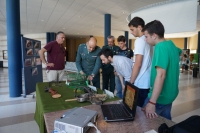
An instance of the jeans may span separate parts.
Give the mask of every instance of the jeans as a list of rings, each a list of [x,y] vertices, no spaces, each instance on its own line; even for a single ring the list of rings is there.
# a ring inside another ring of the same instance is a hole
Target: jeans
[[[117,91],[116,96],[122,99],[123,97],[122,87],[119,76],[117,74],[115,77],[115,81],[116,89]],[[124,83],[125,85],[125,80]]]
[[[156,103],[156,113],[161,116],[170,120],[171,120],[171,113],[172,103],[168,104],[163,105],[165,104],[160,104]],[[143,107],[145,107],[149,100],[149,98],[147,97],[144,103]]]

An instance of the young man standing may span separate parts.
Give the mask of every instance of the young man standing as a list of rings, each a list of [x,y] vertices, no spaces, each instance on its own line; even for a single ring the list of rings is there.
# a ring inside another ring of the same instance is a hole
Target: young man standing
[[[138,17],[134,17],[130,22],[128,26],[129,26],[132,35],[133,35],[138,38],[135,40],[134,47],[134,66],[132,70],[132,74],[131,76],[130,83],[134,84],[136,86],[140,89],[138,97],[137,105],[141,107],[142,107],[147,96],[149,91],[150,85],[150,74],[152,58],[152,54],[151,56],[152,51],[150,50],[152,50],[151,46],[147,44],[145,40],[145,36],[143,34],[142,30],[145,24],[144,20],[142,18]]]
[[[118,55],[126,57],[130,59],[132,59],[133,55],[133,53],[132,49],[126,47],[126,39],[125,37],[121,35],[122,36],[119,36],[117,40],[119,48],[120,48],[116,53],[116,55]],[[122,91],[124,88],[124,81],[123,77],[121,77],[116,73],[114,74],[116,75],[115,78],[116,89],[117,91],[116,96],[120,98],[123,98],[123,94]]]
[[[154,51],[150,79],[150,91],[147,98],[146,98],[144,106],[145,106],[143,110],[144,110],[147,118],[153,118],[157,117],[157,113],[158,114],[166,118],[171,120],[171,112],[172,102],[174,101],[178,94],[179,90],[178,91],[179,75],[179,64],[180,58],[178,57],[182,54],[182,50],[176,47],[174,43],[170,40],[165,40],[164,35],[164,28],[163,24],[159,21],[158,20],[154,20],[146,25],[143,29],[146,40],[147,43],[153,46],[155,46]]]

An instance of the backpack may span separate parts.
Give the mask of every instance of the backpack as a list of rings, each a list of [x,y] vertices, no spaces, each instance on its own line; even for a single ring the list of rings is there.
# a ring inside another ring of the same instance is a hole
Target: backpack
[[[174,125],[175,126],[169,127],[164,123],[159,126],[158,131],[160,133],[200,133],[200,116],[194,115],[196,116],[192,116],[183,121],[179,123]]]

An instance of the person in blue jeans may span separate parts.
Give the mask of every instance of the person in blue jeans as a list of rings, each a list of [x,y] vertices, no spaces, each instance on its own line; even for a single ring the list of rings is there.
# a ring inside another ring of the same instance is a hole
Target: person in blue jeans
[[[119,76],[119,77],[123,77],[123,79],[121,78],[121,80],[119,82],[123,85],[124,85],[124,81],[122,80],[129,81],[130,81],[132,66],[133,68],[133,60],[130,59],[126,57],[117,55],[113,55],[112,49],[111,51],[108,47],[107,49],[105,49],[101,50],[99,54],[100,58],[101,59],[103,64],[111,64],[114,68],[116,71],[116,72]],[[122,99],[122,95],[124,91],[124,86],[121,91],[120,89],[121,94],[117,96],[120,97],[120,95]]]
[[[150,79],[150,90],[146,99],[144,103],[143,109],[147,118],[154,118],[158,116],[159,115],[168,119],[171,120],[171,113],[172,103],[175,99],[177,96],[179,91],[178,87],[179,81],[179,67],[180,55],[182,54],[182,50],[176,47],[176,45],[170,40],[165,40],[164,35],[164,28],[163,24],[159,21],[158,20],[154,20],[144,26],[143,30],[146,40],[146,42],[150,45],[155,46],[154,48],[154,52],[152,62],[151,72]]]
[[[117,38],[118,45],[120,49],[116,52],[116,55],[118,55],[126,57],[130,59],[134,58],[133,57],[133,50],[129,48],[126,47],[126,38],[122,35]],[[116,72],[115,70],[115,83],[116,89],[117,91],[116,96],[120,98],[123,98],[123,94],[122,91],[124,88],[124,84],[125,82],[124,77],[120,77]]]

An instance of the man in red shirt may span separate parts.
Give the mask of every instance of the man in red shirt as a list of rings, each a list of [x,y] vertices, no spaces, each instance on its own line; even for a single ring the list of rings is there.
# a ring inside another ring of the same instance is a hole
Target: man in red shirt
[[[42,48],[39,52],[40,57],[43,63],[46,65],[47,69],[47,79],[50,81],[57,81],[57,77],[59,81],[61,81],[64,75],[65,61],[64,62],[65,56],[65,50],[63,46],[63,44],[65,40],[65,34],[61,31],[56,34],[56,40],[54,41],[49,42],[46,46]],[[48,53],[47,56],[48,61],[46,61],[44,54],[46,52]]]

